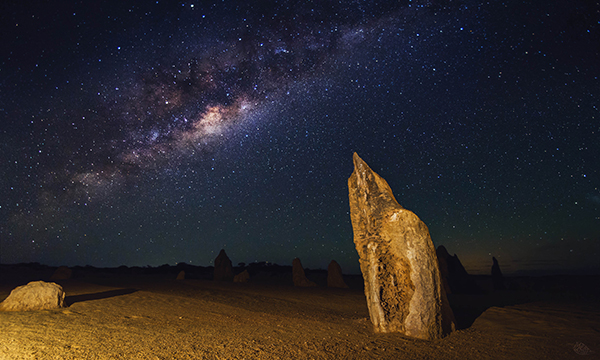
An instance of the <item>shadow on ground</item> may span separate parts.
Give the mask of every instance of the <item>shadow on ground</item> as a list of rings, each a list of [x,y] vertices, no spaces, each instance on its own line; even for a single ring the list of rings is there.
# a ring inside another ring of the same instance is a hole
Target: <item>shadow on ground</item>
[[[127,288],[123,289],[112,290],[94,293],[70,296],[66,296],[65,303],[69,306],[73,305],[74,303],[86,301],[103,299],[125,295],[133,293],[139,290],[132,288]]]
[[[495,293],[494,294],[476,295],[472,295],[454,294],[448,295],[449,302],[455,317],[457,330],[466,329],[472,326],[476,319],[484,313],[488,309],[492,307],[498,307],[511,306],[530,302],[534,300],[524,296],[513,296],[517,294]]]

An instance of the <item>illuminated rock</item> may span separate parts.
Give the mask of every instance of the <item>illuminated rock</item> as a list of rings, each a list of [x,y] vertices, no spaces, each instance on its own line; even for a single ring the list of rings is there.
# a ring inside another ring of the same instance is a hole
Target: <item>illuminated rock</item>
[[[327,280],[327,286],[329,287],[344,288],[348,288],[347,284],[344,281],[342,271],[340,265],[334,260],[332,260],[328,267]]]
[[[65,293],[60,285],[54,283],[50,283],[42,281],[33,281],[26,285],[20,286],[12,290],[8,297],[0,304],[0,311],[23,311],[44,310],[61,308],[66,306],[64,301],[65,297]]]
[[[437,339],[454,330],[454,318],[443,287],[436,253],[427,226],[412,212],[399,205],[386,181],[370,169],[366,163],[355,153],[353,158],[354,162],[354,171],[348,180],[350,209],[355,244],[359,257],[361,271],[363,275],[366,295],[371,321],[376,332],[399,332],[409,336],[424,339]]]
[[[305,273],[299,258],[295,258],[292,264],[292,268],[293,280],[294,286],[301,287],[315,287],[317,284],[311,281],[306,278]]]

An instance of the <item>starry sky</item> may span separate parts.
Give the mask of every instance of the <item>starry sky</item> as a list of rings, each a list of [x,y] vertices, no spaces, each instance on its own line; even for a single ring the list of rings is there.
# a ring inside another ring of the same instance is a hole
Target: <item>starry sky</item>
[[[101,2],[54,0],[50,1],[4,1],[0,6],[0,199],[0,263],[38,262],[50,265],[139,266],[185,263],[208,266],[223,247],[234,263],[264,261],[287,265],[298,256],[306,268],[324,268],[334,258],[346,273],[360,273],[349,214],[347,179],[353,171],[352,155],[355,151],[390,184],[399,203],[419,216],[428,225],[434,244],[457,254],[471,274],[489,274],[494,255],[506,274],[597,272],[600,241],[600,4],[597,0],[493,1],[486,3],[468,0],[294,1],[276,0],[195,2],[110,0]]]

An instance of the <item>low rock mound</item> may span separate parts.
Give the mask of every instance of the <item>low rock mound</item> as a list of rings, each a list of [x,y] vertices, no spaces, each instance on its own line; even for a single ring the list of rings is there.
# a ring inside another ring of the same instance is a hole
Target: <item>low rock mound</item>
[[[50,280],[56,281],[57,280],[64,280],[71,279],[72,277],[72,270],[66,266],[61,266],[59,267],[58,267],[50,278]]]
[[[62,287],[55,283],[50,283],[42,281],[33,281],[26,285],[20,286],[12,290],[10,294],[0,305],[0,311],[29,311],[55,309],[62,308],[66,306],[64,301],[65,297],[65,293]]]
[[[233,282],[238,283],[244,283],[249,281],[250,277],[249,272],[246,270],[245,270],[240,273],[234,276],[233,281]]]

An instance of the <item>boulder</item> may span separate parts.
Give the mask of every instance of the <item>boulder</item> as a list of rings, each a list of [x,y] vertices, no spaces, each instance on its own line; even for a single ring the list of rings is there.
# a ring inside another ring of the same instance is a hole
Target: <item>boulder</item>
[[[505,290],[506,288],[504,284],[504,279],[497,260],[494,256],[492,259],[493,260],[493,264],[491,270],[492,281],[494,290]]]
[[[359,257],[360,266],[364,281],[364,288],[371,321],[376,332],[399,332],[412,337],[423,339],[438,339],[454,330],[455,321],[444,290],[436,254],[427,226],[412,212],[401,207],[394,197],[391,189],[387,182],[377,174],[355,153],[353,157],[354,171],[348,181],[351,220],[354,234],[354,241]]]
[[[232,263],[223,249],[222,249],[217,257],[214,261],[214,275],[213,279],[216,281],[232,281],[234,276],[233,271]]]
[[[64,301],[65,297],[65,293],[60,285],[54,283],[50,283],[42,281],[33,281],[26,285],[20,286],[12,290],[8,297],[0,304],[0,311],[28,311],[54,309],[62,308],[66,306]]]
[[[301,262],[299,258],[295,258],[292,264],[292,268],[293,280],[294,286],[301,287],[313,287],[317,286],[317,284],[307,279],[303,268]]]
[[[455,253],[452,257],[443,245],[440,245],[436,251],[443,283],[446,294],[477,294],[482,292],[473,279],[470,274],[469,275]]]
[[[249,272],[246,270],[245,270],[240,273],[234,276],[233,281],[233,282],[238,283],[244,283],[249,281],[250,277]]]
[[[56,281],[57,280],[66,280],[71,278],[72,276],[72,270],[69,268],[65,266],[60,266],[55,270],[53,274],[50,278],[50,280]]]
[[[179,272],[176,278],[176,280],[185,280],[185,271],[183,270]]]
[[[327,279],[327,287],[344,288],[348,288],[347,284],[344,281],[341,268],[339,264],[333,259],[328,266]]]

